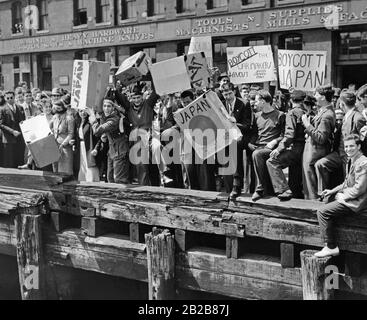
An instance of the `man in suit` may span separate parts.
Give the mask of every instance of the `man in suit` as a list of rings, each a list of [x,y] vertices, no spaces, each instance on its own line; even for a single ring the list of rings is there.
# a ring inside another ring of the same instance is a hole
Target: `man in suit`
[[[236,170],[233,176],[225,176],[224,180],[226,192],[231,192],[230,196],[233,200],[240,195],[243,184],[244,173],[243,162],[243,151],[249,142],[248,138],[250,135],[252,119],[252,111],[249,103],[245,104],[242,100],[236,97],[234,85],[231,82],[222,86],[222,92],[224,99],[226,108],[230,117],[229,120],[237,125],[243,136],[237,143],[237,147]]]
[[[14,97],[15,99],[15,95],[13,91],[6,91],[5,96],[6,103],[0,110],[0,128],[2,131],[3,153],[4,153],[3,160],[3,166],[7,168],[15,168],[23,163],[24,149],[24,141],[21,132],[19,124],[25,119],[24,113],[21,107],[15,104]]]
[[[339,254],[339,249],[336,244],[334,228],[334,223],[336,218],[342,215],[349,215],[355,213],[360,213],[366,210],[367,198],[367,157],[362,154],[361,149],[361,142],[358,135],[350,135],[344,138],[344,149],[348,159],[348,170],[345,182],[331,190],[324,190],[322,194],[325,197],[330,197],[335,195],[335,201],[329,203],[317,212],[321,235],[326,244],[324,248],[314,255],[318,257],[335,256]]]
[[[290,200],[294,195],[292,191],[294,191],[296,197],[300,197],[302,193],[302,185],[300,182],[302,179],[302,158],[305,142],[305,138],[304,129],[301,118],[307,111],[303,105],[303,101],[306,96],[305,92],[297,90],[292,93],[291,97],[293,108],[289,110],[286,116],[286,121],[284,137],[277,147],[270,153],[270,157],[266,162],[275,193],[280,200]],[[289,167],[289,184],[282,170]],[[291,186],[297,189],[295,190],[291,190]]]
[[[357,110],[355,105],[356,101],[356,96],[354,92],[348,91],[341,92],[340,101],[340,107],[346,111],[342,124],[339,144],[333,152],[317,161],[315,164],[315,168],[318,182],[318,194],[321,194],[323,190],[328,189],[332,187],[331,178],[338,173],[339,169],[343,171],[343,180],[346,172],[346,166],[348,158],[344,148],[344,138],[352,134],[359,134],[362,127],[366,125],[366,121],[362,114]]]
[[[42,112],[38,107],[33,101],[33,99],[32,94],[30,90],[27,90],[24,95],[24,102],[21,104],[20,105],[23,109],[26,119],[36,116],[42,113]]]
[[[324,157],[330,153],[332,144],[334,128],[335,128],[335,114],[332,103],[332,100],[334,92],[331,86],[323,86],[317,88],[315,93],[316,103],[319,109],[317,115],[312,119],[306,115],[302,115],[302,121],[307,135],[305,147],[303,155],[303,174],[304,180],[303,182],[305,198],[308,199],[316,199],[321,196],[318,193],[317,178],[315,168],[315,163],[320,159]]]
[[[244,173],[243,164],[243,152],[249,141],[248,139],[251,131],[252,117],[252,111],[249,103],[244,103],[241,99],[236,97],[236,93],[234,85],[231,83],[222,85],[222,92],[224,100],[224,104],[228,112],[230,121],[236,124],[241,131],[242,137],[237,143],[237,156],[235,165],[236,170],[232,177],[231,175],[224,176],[224,184],[227,193],[231,192],[230,196],[231,200],[237,198],[241,193],[243,182]]]

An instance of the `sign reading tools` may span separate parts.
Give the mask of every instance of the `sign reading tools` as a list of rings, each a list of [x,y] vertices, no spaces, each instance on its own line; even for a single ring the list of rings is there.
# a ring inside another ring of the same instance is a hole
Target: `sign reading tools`
[[[232,83],[236,84],[249,83],[256,83],[276,80],[275,68],[272,50],[270,45],[266,45],[262,46],[240,47],[233,47],[227,48],[228,69],[229,68],[228,74]]]
[[[278,50],[278,69],[280,85],[281,89],[294,89],[298,90],[311,91],[315,90],[319,86],[323,86],[325,78],[326,55],[327,51],[307,51],[285,50]]]
[[[156,92],[160,95],[168,94],[182,91],[190,89],[201,90],[208,87],[210,82],[210,76],[205,55],[202,51],[201,53],[190,54],[170,59],[153,64],[150,68],[155,87]]]
[[[98,111],[102,111],[102,104],[105,92],[108,85],[110,70],[110,64],[105,62],[90,61],[82,60],[75,60],[73,67],[72,89],[71,96],[71,107],[77,109],[94,108]]]
[[[186,107],[175,112],[174,117],[181,130],[184,134],[185,138],[194,149],[198,156],[203,160],[207,159],[241,138],[242,134],[236,125],[229,120],[229,115],[215,92],[209,91],[199,97]]]

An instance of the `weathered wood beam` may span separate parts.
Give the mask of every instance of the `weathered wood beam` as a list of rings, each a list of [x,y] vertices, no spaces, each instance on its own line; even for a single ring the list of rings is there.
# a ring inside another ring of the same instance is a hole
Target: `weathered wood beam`
[[[148,278],[149,290],[149,300],[166,300],[175,298],[175,249],[174,236],[172,236],[168,230],[164,230],[153,228],[152,232],[148,234],[145,234],[145,238],[147,250]]]
[[[237,259],[239,255],[239,241],[237,237],[226,237],[226,254],[227,258],[232,258]]]
[[[303,299],[306,300],[331,300],[334,294],[333,290],[327,287],[326,276],[326,268],[330,263],[331,257],[322,258],[318,258],[313,255],[317,251],[310,250],[306,250],[301,252],[301,271],[302,277]]]
[[[41,215],[19,214],[15,216],[15,231],[17,243],[17,260],[18,264],[19,280],[21,291],[22,300],[44,300],[47,296],[46,291],[45,268],[45,263],[43,254],[41,230]]]
[[[281,264],[283,268],[293,268],[295,264],[294,245],[295,244],[287,243],[282,243],[280,244]]]

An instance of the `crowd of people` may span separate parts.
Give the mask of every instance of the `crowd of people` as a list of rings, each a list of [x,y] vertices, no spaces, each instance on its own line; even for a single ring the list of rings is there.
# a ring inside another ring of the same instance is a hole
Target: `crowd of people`
[[[0,167],[26,169],[37,169],[74,175],[80,181],[102,181],[114,183],[149,185],[212,191],[225,191],[235,200],[243,191],[251,192],[253,202],[267,196],[276,196],[283,201],[293,198],[300,198],[324,201],[327,205],[318,213],[322,234],[328,244],[318,256],[339,254],[333,235],[333,216],[350,211],[357,212],[364,208],[367,196],[367,158],[363,155],[366,151],[367,115],[367,85],[357,89],[353,84],[342,90],[331,86],[318,87],[313,95],[299,90],[275,92],[274,97],[269,92],[256,85],[245,84],[234,86],[226,74],[221,74],[214,90],[227,111],[228,119],[238,127],[243,137],[236,142],[235,167],[233,174],[221,176],[218,169],[221,165],[215,160],[198,161],[194,148],[183,151],[182,142],[185,138],[174,118],[174,112],[189,105],[202,93],[189,90],[165,96],[157,96],[152,83],[138,83],[124,88],[118,80],[114,88],[108,88],[99,113],[88,107],[78,110],[71,109],[71,94],[59,87],[47,92],[36,89],[29,90],[26,84],[22,84],[13,91],[0,92]],[[44,168],[37,168],[34,160],[23,139],[19,124],[26,119],[44,114],[55,137],[61,155],[58,162]],[[179,155],[179,161],[169,162],[160,150],[170,142]],[[150,161],[137,161],[143,152]],[[131,152],[139,142],[139,152]]]

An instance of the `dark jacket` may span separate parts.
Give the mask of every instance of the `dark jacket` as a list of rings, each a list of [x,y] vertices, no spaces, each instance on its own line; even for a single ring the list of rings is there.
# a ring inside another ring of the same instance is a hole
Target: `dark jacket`
[[[22,139],[22,135],[17,138],[13,135],[15,131],[21,132],[19,123],[25,120],[25,116],[22,108],[15,104],[16,112],[14,113],[7,104],[0,108],[0,128],[2,131],[2,143],[9,143],[13,144],[18,142]]]
[[[79,130],[82,125],[83,129],[84,142],[87,154],[87,165],[88,167],[92,167],[96,166],[96,161],[95,157],[91,156],[88,152],[93,150],[98,142],[98,138],[94,135],[90,124],[87,120],[83,122],[82,121],[80,118],[76,120],[76,132],[75,139],[76,143],[75,164],[78,169],[80,166],[80,147],[81,139],[79,135]]]
[[[118,111],[113,111],[113,113],[107,117],[103,116],[100,120],[100,123],[97,122],[92,125],[93,133],[98,137],[102,136],[102,134],[106,133],[109,143],[109,155],[112,160],[119,156],[128,154],[129,150],[128,138],[125,133],[120,133],[119,126],[120,117]]]

